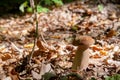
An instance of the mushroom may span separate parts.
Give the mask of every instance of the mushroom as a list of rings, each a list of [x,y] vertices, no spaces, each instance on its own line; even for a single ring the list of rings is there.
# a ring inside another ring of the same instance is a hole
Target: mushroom
[[[75,46],[78,46],[76,51],[75,56],[73,60],[72,70],[80,70],[81,71],[87,68],[89,61],[90,54],[89,53],[89,48],[92,44],[96,43],[95,42],[93,38],[89,36],[79,36],[74,39],[72,44]]]

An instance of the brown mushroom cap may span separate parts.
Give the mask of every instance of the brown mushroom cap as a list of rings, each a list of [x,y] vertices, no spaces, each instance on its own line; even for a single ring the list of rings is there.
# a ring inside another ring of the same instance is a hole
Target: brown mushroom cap
[[[73,42],[73,45],[76,46],[80,46],[84,45],[84,46],[88,47],[94,44],[95,42],[95,41],[92,37],[88,36],[77,36]]]

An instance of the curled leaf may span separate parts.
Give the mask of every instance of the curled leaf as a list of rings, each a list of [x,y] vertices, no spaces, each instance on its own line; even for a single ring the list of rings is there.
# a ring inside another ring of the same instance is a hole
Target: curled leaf
[[[12,58],[12,55],[10,53],[6,53],[2,55],[1,54],[1,58],[4,62],[5,61]]]

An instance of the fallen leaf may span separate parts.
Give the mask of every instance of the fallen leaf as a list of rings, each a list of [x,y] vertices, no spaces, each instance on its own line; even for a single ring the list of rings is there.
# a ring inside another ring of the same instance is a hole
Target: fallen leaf
[[[93,46],[92,47],[93,52],[94,51],[99,51],[103,49],[101,47]]]
[[[1,54],[1,58],[4,62],[5,61],[12,58],[12,55],[10,53],[6,53],[2,55]]]
[[[91,57],[93,58],[101,58],[101,56],[97,54],[96,54]]]
[[[107,52],[103,50],[100,50],[100,55],[105,56],[107,55]]]
[[[28,44],[26,44],[25,43],[24,48],[32,48],[34,44],[32,43]]]
[[[120,61],[120,53],[117,52],[113,54],[113,60]]]
[[[108,38],[111,37],[115,36],[117,33],[115,30],[110,30],[106,35]]]
[[[10,67],[12,66],[8,67],[9,74],[8,72],[9,76],[13,79],[11,80],[19,80],[17,72],[14,70],[14,67]]]
[[[54,72],[50,64],[46,64],[42,63],[41,67],[40,71],[41,69],[40,73],[38,73],[32,70],[31,72],[33,77],[33,78],[38,80],[42,79],[42,77],[45,73],[50,72],[54,74]]]
[[[0,50],[1,52],[5,49],[5,45],[0,45]]]
[[[45,47],[43,42],[38,39],[37,42],[37,47],[38,47],[40,51],[47,51],[47,48]]]

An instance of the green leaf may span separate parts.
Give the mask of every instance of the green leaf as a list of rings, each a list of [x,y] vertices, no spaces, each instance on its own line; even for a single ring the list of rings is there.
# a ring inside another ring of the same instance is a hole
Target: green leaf
[[[104,8],[105,7],[101,4],[99,4],[98,7],[99,11],[102,11]]]
[[[67,80],[69,79],[65,76],[63,76],[59,78],[61,79],[59,80]]]
[[[78,26],[75,25],[74,27],[73,25],[71,29],[74,31],[77,31],[78,30]]]
[[[90,80],[96,80],[93,76]]]
[[[25,8],[28,6],[28,2],[26,1],[20,5],[19,9],[21,12],[25,12]]]
[[[29,13],[33,12],[33,9],[30,7],[28,7],[27,10],[27,12],[31,12]]]
[[[105,77],[105,80],[120,80],[120,74],[116,74],[112,76],[109,76]]]
[[[44,4],[49,6],[54,3],[50,0],[45,0],[44,2],[46,3]]]
[[[58,6],[64,5],[63,4],[62,0],[51,0]]]
[[[71,73],[66,76],[68,77],[75,77],[75,80],[82,80],[81,76],[77,73]]]
[[[46,72],[48,73],[46,73],[42,76],[44,79],[45,80],[49,80],[53,77],[56,77],[56,75],[52,73]]]
[[[104,79],[107,80],[115,80],[111,77],[108,76]]]
[[[37,11],[38,13],[45,12],[45,13],[49,11],[49,9],[47,8],[45,8],[39,5],[37,5]]]

